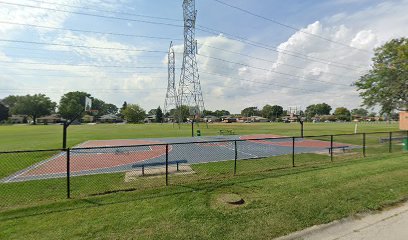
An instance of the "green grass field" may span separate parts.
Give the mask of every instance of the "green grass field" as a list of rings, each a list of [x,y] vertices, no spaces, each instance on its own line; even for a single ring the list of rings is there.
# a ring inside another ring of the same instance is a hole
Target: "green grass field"
[[[71,200],[57,199],[62,196],[56,190],[53,197],[51,191],[46,191],[46,196],[30,195],[32,206],[2,209],[0,216],[0,239],[70,239],[74,238],[93,239],[258,239],[269,239],[317,224],[325,223],[363,211],[376,210],[404,199],[408,196],[408,162],[405,155],[391,154],[360,159],[315,165],[306,165],[293,168],[267,170],[255,172],[245,172],[236,176],[225,175],[221,178],[208,178],[203,182],[192,181],[140,191],[125,192],[77,198]],[[245,204],[240,206],[231,206],[222,201],[224,194],[237,194],[245,200]],[[200,170],[209,176],[213,174],[214,169],[226,169],[226,166],[200,165]],[[255,161],[246,161],[247,168],[257,168],[253,164],[260,164]],[[42,187],[49,188],[62,183],[54,182]],[[115,182],[115,176],[111,176],[111,180]],[[231,164],[227,162],[218,164]]]
[[[194,174],[169,175],[169,186],[165,187],[165,176],[141,177],[132,182],[124,182],[125,173],[103,174],[71,178],[71,200],[66,199],[66,178],[0,184],[0,239],[64,239],[73,238],[96,239],[175,239],[269,239],[316,224],[325,223],[363,211],[374,210],[399,201],[408,197],[408,161],[400,143],[392,144],[392,154],[388,154],[389,144],[379,143],[379,138],[386,138],[389,134],[369,134],[367,138],[366,159],[362,155],[362,147],[344,153],[336,152],[332,163],[328,153],[317,153],[297,154],[293,169],[291,154],[255,160],[241,160],[237,162],[237,174],[233,175],[234,161],[191,165]],[[72,146],[91,139],[117,139],[191,136],[191,126],[183,125],[181,129],[170,124],[122,125],[101,125],[71,126],[69,130],[69,145]],[[62,126],[40,126],[16,125],[12,126],[0,126],[0,150],[7,150],[60,148]],[[204,135],[217,135],[220,129],[231,129],[238,135],[265,133],[293,136],[299,135],[299,124],[258,123],[254,124],[223,124],[199,125]],[[25,168],[55,153],[51,152],[0,154],[0,178]],[[333,123],[329,124],[305,124],[305,135],[354,133],[354,124]],[[397,131],[397,124],[359,124],[359,132]],[[363,135],[335,136],[333,141],[361,146]],[[223,202],[225,194],[239,194],[246,202],[241,206],[231,206]],[[310,138],[327,141],[329,137]]]
[[[171,137],[186,137],[191,136],[191,126],[187,124],[182,124],[180,130],[177,124],[99,124],[95,125],[73,125],[68,128],[68,146],[74,146],[87,140],[110,139],[154,138]],[[14,150],[45,149],[61,148],[62,142],[62,125],[39,125],[35,126],[23,125],[0,125],[0,151]],[[218,135],[220,129],[232,129],[237,135],[256,134],[275,134],[289,136],[300,136],[300,124],[296,123],[252,123],[248,124],[240,123],[218,123],[216,124],[208,124],[208,129],[205,124],[199,124],[199,128],[204,136],[214,135]],[[339,134],[342,133],[354,133],[354,129],[355,125],[351,123],[321,123],[317,124],[305,123],[305,135]],[[358,132],[394,131],[399,129],[397,124],[379,123],[361,123],[358,127]]]

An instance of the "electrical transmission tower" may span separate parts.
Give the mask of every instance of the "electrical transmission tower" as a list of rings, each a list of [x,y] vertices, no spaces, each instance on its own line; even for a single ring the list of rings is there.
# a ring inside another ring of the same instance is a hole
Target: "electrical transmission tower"
[[[166,97],[164,107],[164,114],[166,114],[172,108],[177,108],[178,106],[177,97],[177,93],[175,85],[175,55],[172,42],[170,44],[168,55],[168,83]]]
[[[195,116],[201,114],[204,110],[204,104],[199,77],[196,58],[197,48],[197,44],[195,38],[195,27],[196,17],[197,13],[195,9],[195,0],[184,0],[183,3],[184,27],[184,49],[182,66],[179,85],[178,94],[178,100],[179,106],[183,105],[188,106],[190,110],[190,114]]]

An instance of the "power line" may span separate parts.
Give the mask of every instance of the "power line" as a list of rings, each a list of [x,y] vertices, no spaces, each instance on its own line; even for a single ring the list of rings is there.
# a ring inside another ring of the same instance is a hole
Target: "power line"
[[[370,51],[363,49],[357,48],[344,43],[333,40],[322,36],[317,34],[311,33],[304,31],[303,30],[289,25],[278,21],[273,19],[268,18],[264,16],[260,15],[244,9],[234,5],[229,4],[219,0],[212,0],[221,4],[240,11],[245,13],[262,19],[273,23],[281,26],[287,28],[304,33],[305,34],[318,38],[329,42],[347,47],[364,52],[369,53],[370,53]]]
[[[199,71],[202,73],[207,74],[212,76],[221,77],[225,77],[230,78],[244,82],[248,82],[258,84],[273,86],[275,86],[286,89],[291,89],[298,90],[303,92],[307,92],[309,94],[314,94],[319,93],[322,91],[320,90],[313,90],[302,88],[295,87],[291,87],[287,85],[280,85],[280,84],[264,82],[256,81],[244,78],[236,77],[232,77],[224,74],[209,72],[203,71]]]
[[[221,48],[216,47],[205,44],[202,44],[198,43],[198,45],[204,46],[210,48],[211,48],[225,52],[231,53],[234,54],[241,56],[247,57],[248,58],[257,60],[270,63],[281,65],[283,65],[294,68],[302,70],[305,70],[305,68],[289,64],[285,63],[282,63],[271,60],[266,59],[253,56],[245,54],[238,52],[228,50]],[[328,72],[324,71],[319,71],[323,73],[340,77],[352,77],[350,76],[346,76]]]
[[[109,18],[117,20],[134,21],[147,23],[164,25],[176,27],[183,27],[185,26],[172,24],[158,22],[144,21],[140,20],[123,18],[106,16],[94,14],[90,14],[78,12],[62,10],[50,8],[39,7],[30,5],[2,2],[0,0],[0,3],[4,4],[20,6],[27,7],[43,9],[70,13],[84,15],[88,16],[105,18]],[[197,25],[202,28],[209,29],[207,30],[197,28],[198,30],[211,33],[211,34],[215,34],[214,31],[217,32],[221,32],[207,27]],[[286,52],[293,52],[297,54],[301,54],[307,57],[305,58],[309,60],[313,58],[298,52],[284,50],[284,52],[281,51],[278,51],[274,49],[270,49],[268,50],[276,51],[281,53],[288,54]],[[351,65],[330,61],[330,62],[334,67],[333,63],[334,63],[346,66],[351,66]],[[246,38],[237,37],[233,37],[241,40],[243,40]],[[254,43],[249,44],[254,46],[259,43],[252,42]],[[232,36],[234,35],[230,34],[224,32],[223,34]],[[328,63],[326,62],[322,62],[326,64]],[[294,55],[292,56],[299,57],[295,55]],[[211,32],[207,31],[209,30],[213,32]],[[316,58],[314,59],[318,59],[320,58]]]
[[[49,2],[45,1],[31,0],[32,2],[43,3],[51,5],[55,5],[59,6],[70,7],[74,8],[90,10],[108,13],[133,16],[147,18],[165,20],[183,22],[183,20],[181,19],[176,19],[172,18],[162,17],[153,16],[145,15],[130,13],[119,11],[115,11],[100,9],[91,8],[82,6],[81,7],[72,5],[57,3]]]
[[[121,36],[132,37],[136,37],[153,39],[174,40],[184,40],[182,39],[175,39],[164,37],[150,36],[142,35],[138,35],[119,33],[105,32],[101,32],[89,30],[83,30],[68,28],[51,27],[38,25],[30,24],[17,23],[4,21],[0,21],[0,23],[10,24],[33,27],[50,29],[68,31],[91,33],[109,35]],[[198,44],[200,45],[219,50],[223,51],[237,54],[255,59],[261,60],[264,61],[268,61],[263,59],[262,59],[251,56],[236,52],[230,51],[228,50],[215,47],[205,44]],[[282,64],[290,66],[291,65],[287,64],[282,63]],[[307,56],[307,60],[311,57]],[[301,68],[299,67],[294,67],[297,68]],[[329,73],[327,74],[331,74],[333,73]],[[281,51],[276,51],[279,52]]]
[[[62,66],[66,66],[83,67],[92,67],[111,68],[127,68],[146,69],[168,69],[165,67],[145,66],[131,66],[111,65],[98,65],[84,64],[80,64],[60,63],[53,63],[33,62],[28,62],[10,61],[0,61],[1,62],[5,63],[20,64],[40,65]]]
[[[6,21],[0,21],[0,23],[7,24],[32,27],[48,29],[59,30],[76,32],[89,33],[106,35],[110,35],[127,37],[144,38],[155,39],[164,40],[181,41],[184,39],[177,39],[166,37],[151,36],[143,35],[128,34],[122,33],[106,32],[102,32],[90,30],[85,30],[69,28],[54,27],[39,25],[34,24],[18,23]]]
[[[302,77],[286,73],[280,72],[273,70],[258,67],[245,64],[237,62],[235,62],[219,58],[215,57],[208,56],[200,54],[200,55],[197,56],[204,56],[204,57],[216,60],[223,62],[234,64],[246,67],[264,71],[276,73],[282,75],[288,76],[309,81],[314,81],[323,83],[327,84],[344,86],[348,86],[350,85],[343,84],[327,81]]]
[[[48,69],[40,68],[35,68],[17,67],[1,66],[1,69],[5,69],[24,70],[36,71],[55,72],[60,72],[69,71],[66,69],[55,69],[55,67],[51,68],[53,69],[46,68]],[[159,73],[164,74],[167,72],[145,72],[136,71],[109,71],[108,74],[116,73],[133,74],[148,74],[152,73],[157,74]],[[79,70],[75,69],[75,73],[95,73],[95,71],[93,71],[87,70],[89,71]]]
[[[359,67],[360,68],[366,67],[364,66],[356,66],[342,63],[330,60],[323,59],[323,58],[312,57],[302,53],[296,51],[282,50],[275,50],[280,48],[278,48],[278,47],[266,45],[266,44],[255,42],[239,36],[233,35],[227,33],[212,29],[210,30],[205,30],[201,25],[201,28],[197,28],[197,30],[215,35],[219,35],[220,34],[224,35],[244,44],[263,49],[295,57],[301,59],[320,63],[330,65],[334,67],[348,69],[348,70],[357,71]],[[209,29],[211,28],[204,27],[204,28]]]
[[[149,92],[153,90],[162,90],[166,88],[156,88],[136,89],[76,89],[75,87],[75,91],[80,91],[99,92],[108,93],[127,92]],[[60,89],[53,89],[35,88],[31,89],[28,88],[24,89],[0,89],[0,92],[19,92],[36,91],[48,93],[58,93],[62,92],[71,91],[73,91],[68,88]]]
[[[132,49],[126,48],[122,48],[102,47],[97,47],[80,45],[68,44],[51,43],[31,41],[18,40],[4,39],[0,39],[1,42],[5,42],[20,43],[26,44],[45,45],[59,46],[68,47],[73,47],[80,48],[93,49],[110,50],[127,51],[142,52],[161,53],[166,53],[165,51],[153,50]]]
[[[80,15],[95,17],[98,17],[108,19],[121,20],[134,22],[138,22],[150,24],[162,25],[176,27],[184,27],[183,25],[171,24],[169,23],[157,22],[142,20],[125,18],[119,17],[107,16],[95,14],[87,13],[72,11],[58,9],[45,7],[41,7],[24,4],[13,3],[5,2],[0,1],[0,4],[10,5],[24,7],[34,8],[38,9],[49,10],[59,12],[75,14]]]

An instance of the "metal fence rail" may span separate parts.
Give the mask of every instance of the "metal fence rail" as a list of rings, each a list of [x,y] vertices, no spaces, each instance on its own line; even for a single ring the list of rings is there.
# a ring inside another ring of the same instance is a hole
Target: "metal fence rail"
[[[227,140],[166,143],[120,146],[76,148],[40,150],[0,152],[0,208],[5,208],[20,204],[23,205],[33,198],[44,199],[55,199],[76,197],[120,191],[134,190],[160,187],[172,184],[176,185],[194,182],[221,181],[226,177],[285,168],[321,164],[361,158],[378,154],[396,152],[402,152],[407,149],[408,137],[408,131],[397,131],[393,132],[385,132],[327,135],[298,137],[256,138]]]

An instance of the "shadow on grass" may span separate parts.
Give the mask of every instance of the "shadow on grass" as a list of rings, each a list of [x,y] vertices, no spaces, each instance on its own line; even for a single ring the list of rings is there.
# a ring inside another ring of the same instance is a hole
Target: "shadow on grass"
[[[166,197],[195,192],[212,192],[222,188],[233,186],[233,185],[247,183],[288,176],[342,167],[352,165],[358,163],[367,163],[380,161],[384,160],[383,156],[361,159],[347,160],[340,162],[330,162],[325,164],[312,166],[308,164],[291,168],[271,169],[255,173],[245,173],[234,176],[227,176],[224,178],[217,178],[216,181],[201,183],[195,183],[172,185],[168,187],[162,187],[155,189],[146,190],[142,192],[130,190],[122,191],[115,191],[107,192],[103,195],[96,195],[83,198],[66,199],[59,202],[37,206],[3,211],[1,215],[0,220],[10,220],[57,213],[73,211],[83,209],[95,208],[112,205],[128,203],[132,202]],[[401,156],[401,154],[392,154],[389,158]]]

